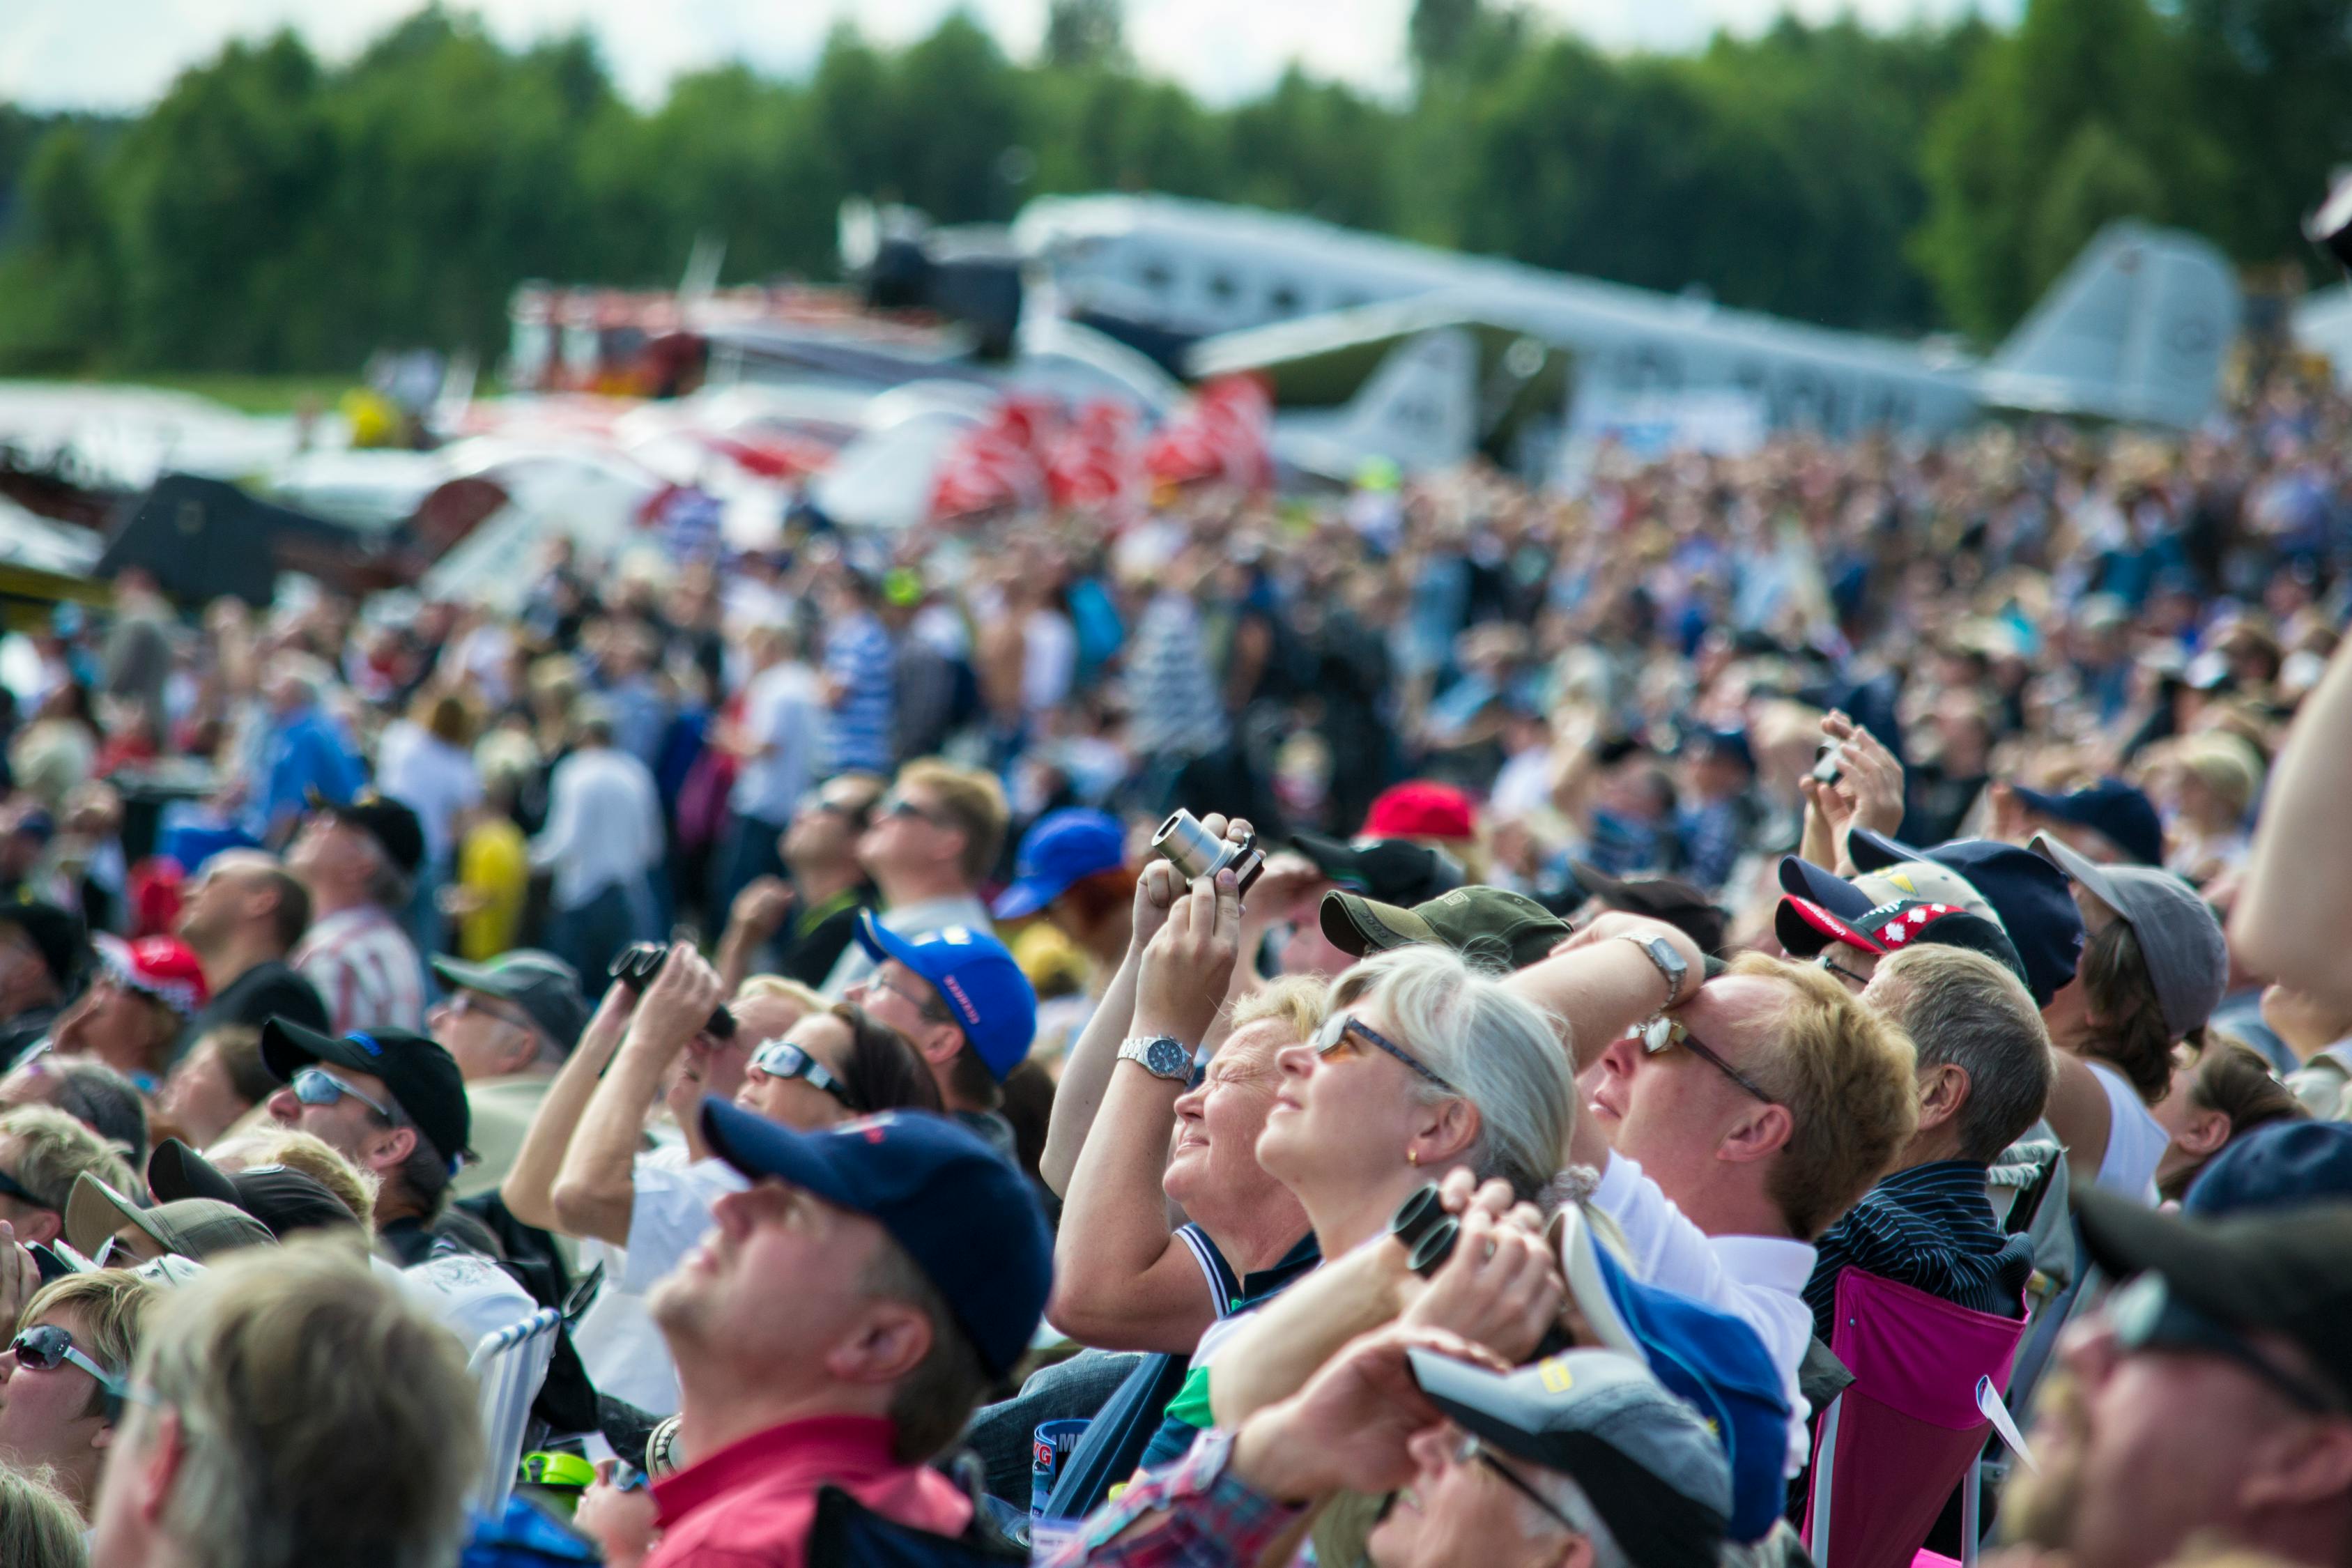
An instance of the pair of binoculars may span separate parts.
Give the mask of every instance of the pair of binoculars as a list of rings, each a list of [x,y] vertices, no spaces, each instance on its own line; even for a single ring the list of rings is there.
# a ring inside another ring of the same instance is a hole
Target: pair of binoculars
[[[625,984],[641,995],[649,987],[667,958],[672,944],[663,942],[639,942],[624,948],[612,962],[607,972],[611,979]],[[704,1030],[716,1040],[730,1040],[737,1030],[736,1019],[723,1004],[713,1014]]]
[[[1444,1265],[1459,1238],[1460,1223],[1444,1208],[1436,1184],[1426,1184],[1405,1199],[1391,1218],[1390,1232],[1407,1250],[1409,1265],[1416,1274],[1427,1279]],[[1533,1359],[1539,1360],[1564,1352],[1574,1344],[1556,1322],[1537,1344]]]

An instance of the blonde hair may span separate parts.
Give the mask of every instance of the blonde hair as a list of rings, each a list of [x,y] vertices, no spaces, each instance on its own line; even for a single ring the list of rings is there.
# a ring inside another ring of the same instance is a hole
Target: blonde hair
[[[472,1382],[458,1342],[346,1251],[323,1241],[299,1240],[282,1248],[234,1256],[180,1290],[139,1357],[137,1378],[182,1425],[181,1458],[162,1510],[161,1531],[194,1568],[291,1568],[319,1563],[366,1563],[372,1568],[432,1568],[453,1560],[466,1531],[466,1490],[481,1470],[483,1442]],[[123,1443],[143,1447],[152,1415],[142,1405]]]
[[[2237,816],[2245,816],[2261,788],[2265,769],[2255,748],[2238,735],[2225,731],[2204,731],[2183,737],[2175,744],[2170,760],[2231,806]]]
[[[1271,1018],[1284,1022],[1300,1041],[1310,1039],[1324,1024],[1330,1009],[1329,988],[1322,979],[1309,975],[1289,975],[1264,984],[1232,1005],[1229,1026],[1234,1031]]]
[[[236,1161],[246,1168],[277,1163],[314,1178],[351,1210],[365,1232],[373,1234],[375,1206],[382,1178],[357,1166],[315,1135],[275,1125],[257,1128],[216,1143],[207,1155],[215,1161]]]
[[[1916,1052],[1907,1036],[1822,970],[1749,952],[1732,963],[1729,973],[1780,981],[1791,993],[1770,1027],[1771,1044],[1748,1068],[1791,1117],[1791,1134],[1767,1178],[1768,1195],[1780,1206],[1794,1236],[1810,1241],[1842,1215],[1887,1171],[1916,1128]]]
[[[83,1521],[72,1503],[51,1485],[47,1470],[31,1474],[0,1467],[0,1563],[14,1568],[83,1568],[87,1562]]]
[[[127,1376],[138,1354],[148,1313],[163,1294],[163,1289],[122,1268],[110,1268],[67,1275],[40,1288],[26,1302],[16,1326],[17,1332],[58,1310],[73,1311],[84,1321],[88,1342],[80,1347],[111,1374]],[[105,1402],[102,1390],[93,1388],[87,1414],[99,1415]]]
[[[776,974],[761,973],[747,977],[738,986],[734,997],[739,1000],[764,997],[787,999],[800,1005],[804,1013],[824,1013],[833,1005],[814,988],[803,983]]]
[[[1009,820],[1009,809],[1002,788],[994,776],[982,770],[963,767],[936,756],[909,761],[897,774],[896,788],[919,785],[937,795],[940,807],[964,833],[965,842],[960,866],[966,881],[975,887],[986,879],[997,862]]]
[[[78,1176],[86,1172],[121,1194],[138,1191],[140,1184],[120,1146],[66,1112],[48,1105],[23,1105],[0,1115],[0,1134],[16,1140],[19,1150],[15,1178],[45,1206],[63,1215]]]

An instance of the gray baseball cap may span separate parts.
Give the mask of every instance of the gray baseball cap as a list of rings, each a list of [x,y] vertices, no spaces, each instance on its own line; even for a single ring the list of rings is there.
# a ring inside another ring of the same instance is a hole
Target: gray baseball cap
[[[2226,989],[2230,961],[2223,931],[2216,917],[2190,884],[2168,872],[2143,866],[2097,864],[2049,835],[2036,835],[2030,847],[2104,902],[2129,925],[2137,940],[2168,1032],[2178,1040],[2207,1022]]]
[[[1731,1504],[1731,1482],[1723,1446],[1694,1411],[1663,1386],[1637,1359],[1609,1350],[1573,1350],[1504,1375],[1433,1351],[1415,1348],[1407,1352],[1412,1372],[1423,1394],[1454,1422],[1507,1456],[1574,1479],[1635,1568],[1711,1568],[1717,1563]]]
[[[470,990],[515,1003],[556,1046],[568,1054],[583,1032],[591,1014],[575,969],[564,961],[540,950],[516,949],[479,965],[445,955],[433,957],[432,968],[444,983],[457,989]]]

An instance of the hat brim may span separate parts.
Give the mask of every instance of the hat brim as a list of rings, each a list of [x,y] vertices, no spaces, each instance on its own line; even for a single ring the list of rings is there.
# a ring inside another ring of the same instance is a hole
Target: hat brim
[[[1351,879],[1360,885],[1364,880],[1360,867],[1360,852],[1346,842],[1311,832],[1293,832],[1290,840],[1292,847],[1328,878],[1336,881]]]
[[[1326,893],[1319,907],[1318,920],[1326,940],[1338,949],[1357,957],[1419,943],[1444,945],[1441,937],[1424,919],[1408,910],[1366,899],[1362,895],[1337,890]]]
[[[1802,959],[1815,957],[1832,944],[1841,944],[1883,957],[1887,948],[1832,911],[1810,900],[1791,896],[1781,899],[1775,914],[1775,931],[1785,952]]]
[[[70,1194],[64,1220],[66,1240],[77,1250],[93,1258],[127,1222],[135,1226],[166,1251],[177,1250],[173,1242],[142,1209],[90,1173],[79,1173]]]
[[[2211,1224],[2150,1208],[2135,1200],[2097,1188],[2084,1188],[2073,1198],[2087,1252],[2102,1269],[2118,1281],[2143,1271],[2162,1275],[2168,1288],[2194,1309],[2221,1322],[2241,1326],[2263,1323],[2269,1316],[2261,1270],[2252,1269],[2231,1239],[2209,1227]]]
[[[452,988],[471,990],[504,999],[519,1001],[522,989],[492,967],[474,964],[448,955],[433,955],[428,962],[434,973]]]
[[[323,1062],[378,1077],[378,1064],[351,1042],[307,1027],[278,1015],[265,1021],[262,1030],[262,1056],[265,1066],[282,1082],[289,1082],[299,1068]]]
[[[1847,851],[1858,872],[1873,872],[1898,863],[1929,858],[1923,852],[1868,828],[1853,827],[1847,834]]]
[[[2057,867],[2071,880],[2090,891],[2121,917],[2130,918],[2129,900],[2105,869],[2063,841],[2047,834],[2037,834],[2030,840],[2029,848]]]
[[[853,1199],[829,1163],[817,1152],[816,1140],[715,1097],[705,1097],[699,1113],[703,1134],[713,1153],[751,1183],[772,1177],[812,1193],[835,1205],[863,1213],[864,1205]]]
[[[1018,879],[1007,887],[991,905],[992,915],[1000,921],[1023,920],[1037,914],[1067,890],[1070,881],[1055,878],[1034,877]]]
[[[1785,893],[1814,902],[1844,921],[1859,920],[1874,906],[1869,897],[1851,883],[1830,871],[1795,856],[1785,856],[1780,862],[1778,879]]]
[[[1600,1345],[1640,1360],[1645,1355],[1640,1342],[1620,1310],[1609,1287],[1597,1250],[1600,1246],[1578,1205],[1570,1202],[1556,1212],[1551,1227],[1551,1249],[1560,1260],[1568,1295]]]
[[[1587,862],[1571,858],[1569,862],[1569,868],[1575,881],[1588,898],[1604,900],[1625,897],[1627,884],[1625,879],[1605,872]]]
[[[206,1198],[243,1207],[234,1181],[193,1149],[174,1137],[160,1142],[151,1156],[147,1172],[150,1191],[160,1203],[189,1198]]]

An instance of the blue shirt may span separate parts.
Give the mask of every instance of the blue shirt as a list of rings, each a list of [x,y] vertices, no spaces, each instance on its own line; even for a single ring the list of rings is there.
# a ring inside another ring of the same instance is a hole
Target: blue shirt
[[[319,707],[313,706],[276,721],[262,748],[262,793],[248,807],[245,827],[257,840],[268,842],[273,831],[306,810],[310,789],[331,803],[347,803],[358,794],[366,781],[358,759],[344,741],[340,729]]]
[[[891,735],[896,656],[887,632],[874,615],[860,610],[845,617],[832,629],[825,642],[824,670],[843,689],[832,708],[826,775],[854,770],[888,774],[892,764]]]
[[[1987,1192],[1988,1167],[1982,1163],[1955,1160],[1926,1164],[1891,1173],[1869,1192],[1816,1242],[1816,1265],[1802,1291],[1822,1343],[1832,1343],[1837,1278],[1847,1268],[1856,1268],[1977,1311],[2011,1318],[2022,1316],[2022,1292],[2033,1268],[2032,1241],[2026,1235],[2005,1235],[1995,1222]]]

